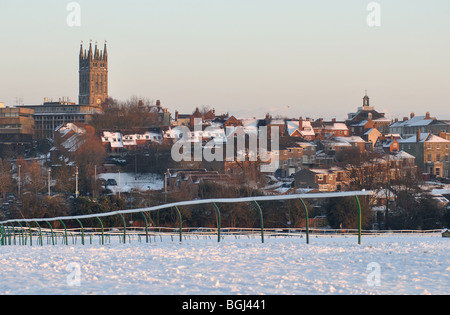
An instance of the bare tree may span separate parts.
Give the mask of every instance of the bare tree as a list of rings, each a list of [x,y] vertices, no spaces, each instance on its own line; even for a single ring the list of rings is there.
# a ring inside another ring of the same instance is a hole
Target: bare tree
[[[6,197],[6,193],[10,192],[12,191],[14,186],[11,171],[11,165],[8,161],[2,160],[0,157],[0,192],[4,200]]]
[[[35,197],[37,198],[39,192],[43,191],[46,187],[46,175],[42,167],[37,161],[33,160],[33,161],[25,164],[24,170],[24,174],[25,180],[24,185],[28,191],[33,192]]]

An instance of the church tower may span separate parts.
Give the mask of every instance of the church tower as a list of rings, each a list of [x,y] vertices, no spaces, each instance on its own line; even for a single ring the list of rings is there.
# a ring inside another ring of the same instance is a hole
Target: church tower
[[[105,43],[103,51],[99,50],[96,43],[94,49],[92,46],[92,41],[89,46],[89,51],[83,50],[83,43],[81,43],[79,62],[79,105],[88,105],[101,107],[108,97],[108,56],[106,42]]]

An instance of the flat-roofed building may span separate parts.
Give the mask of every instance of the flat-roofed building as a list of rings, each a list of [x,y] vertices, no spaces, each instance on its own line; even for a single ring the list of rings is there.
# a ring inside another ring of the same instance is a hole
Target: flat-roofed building
[[[46,102],[42,105],[29,105],[21,106],[21,108],[34,110],[35,132],[35,137],[38,139],[54,139],[56,131],[62,125],[69,123],[90,123],[93,119],[93,115],[102,113],[102,109],[100,107],[87,105],[79,105],[63,100],[64,101],[52,102]]]
[[[0,109],[0,145],[5,146],[10,146],[14,150],[18,147],[26,147],[32,144],[34,129],[34,121],[33,116],[34,112],[32,109],[17,107],[5,107]]]

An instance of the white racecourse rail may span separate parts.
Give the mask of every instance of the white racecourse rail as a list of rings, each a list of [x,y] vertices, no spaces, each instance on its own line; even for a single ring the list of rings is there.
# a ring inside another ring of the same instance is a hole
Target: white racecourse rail
[[[0,224],[4,224],[18,222],[38,222],[68,220],[96,218],[105,217],[122,214],[128,214],[144,212],[151,212],[163,209],[166,209],[174,207],[216,203],[216,204],[231,203],[255,202],[264,201],[278,201],[298,199],[312,199],[333,198],[346,197],[365,196],[369,196],[374,193],[371,191],[353,191],[349,192],[318,193],[306,194],[283,195],[265,196],[261,196],[238,198],[203,199],[166,204],[147,208],[123,210],[105,213],[77,216],[70,216],[50,218],[32,219],[16,219],[0,222]]]

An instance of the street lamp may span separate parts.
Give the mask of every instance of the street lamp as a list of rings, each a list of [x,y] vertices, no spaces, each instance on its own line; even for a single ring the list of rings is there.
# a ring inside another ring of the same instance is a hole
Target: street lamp
[[[79,174],[78,167],[76,167],[76,173],[75,171],[76,181],[76,185],[75,198],[78,198],[79,194],[78,187],[78,176]]]
[[[48,171],[48,195],[50,198],[51,194],[51,168],[49,168]]]
[[[20,199],[21,193],[21,167],[22,167],[19,163],[18,168],[18,196]]]

